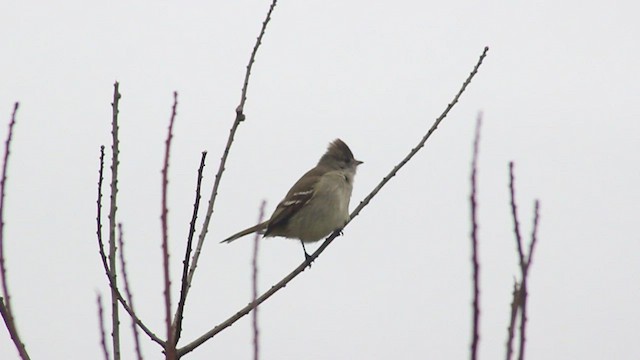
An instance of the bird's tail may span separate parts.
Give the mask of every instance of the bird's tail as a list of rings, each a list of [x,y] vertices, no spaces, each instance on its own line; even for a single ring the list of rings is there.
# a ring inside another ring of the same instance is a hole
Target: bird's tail
[[[249,228],[248,228],[233,235],[226,239],[221,241],[221,243],[228,243],[233,241],[246,235],[256,232],[264,232],[268,225],[268,221],[266,221]]]

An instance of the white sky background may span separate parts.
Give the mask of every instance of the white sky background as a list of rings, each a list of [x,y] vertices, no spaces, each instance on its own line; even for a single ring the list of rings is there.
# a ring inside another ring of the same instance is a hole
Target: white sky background
[[[469,178],[473,129],[477,112],[484,112],[479,173],[481,292],[481,357],[503,358],[512,282],[519,270],[508,205],[508,162],[514,159],[522,228],[528,240],[534,198],[541,199],[541,229],[530,277],[528,357],[536,359],[637,359],[640,328],[640,236],[638,230],[640,210],[640,105],[640,27],[634,2],[560,2],[281,1],[276,8],[255,65],[246,108],[247,119],[239,129],[223,179],[214,216],[187,306],[182,345],[215,326],[250,301],[250,238],[221,246],[218,241],[256,221],[260,200],[267,199],[269,214],[294,181],[315,163],[333,138],[343,138],[363,164],[356,178],[352,209],[414,145],[452,98],[487,44],[491,50],[475,81],[424,148],[389,184],[311,267],[260,307],[261,352],[264,359],[456,359],[468,357],[471,329],[471,296]],[[199,2],[120,2],[106,6],[82,2],[5,2],[0,9],[0,137],[4,139],[14,101],[21,102],[10,161],[5,235],[9,285],[20,332],[33,359],[101,359],[95,295],[108,292],[94,237],[99,145],[109,145],[113,81],[121,81],[121,150],[119,220],[124,224],[129,271],[139,315],[163,337],[160,218],[160,173],[173,90],[180,92],[170,171],[170,226],[175,303],[182,256],[192,207],[196,172],[201,150],[208,150],[202,215],[238,101],[247,59],[269,5],[267,1]],[[282,239],[261,241],[259,285],[264,292],[304,259],[298,243]],[[249,316],[189,354],[188,359],[247,359],[252,355]],[[4,327],[0,331],[0,359],[12,359],[18,356]],[[129,320],[122,316],[124,358],[133,359]],[[145,339],[145,358],[161,358],[159,347]]]

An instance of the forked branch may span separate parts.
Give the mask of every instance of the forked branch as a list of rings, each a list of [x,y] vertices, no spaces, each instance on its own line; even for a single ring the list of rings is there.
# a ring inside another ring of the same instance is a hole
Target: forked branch
[[[246,69],[240,102],[236,109],[236,114],[235,119],[230,131],[214,182],[203,224],[198,238],[198,242],[191,263],[187,280],[187,284],[184,293],[185,299],[192,283],[199,258],[209,226],[210,221],[212,216],[215,202],[218,192],[218,190],[226,164],[229,153],[238,127],[241,122],[245,120],[244,107],[246,101],[250,75],[255,59],[256,55],[266,31],[267,26],[271,19],[272,13],[278,0],[273,0],[268,11],[253,49]],[[177,321],[174,317],[174,323]]]
[[[246,315],[252,310],[285,286],[300,273],[328,247],[335,238],[339,235],[340,231],[336,230],[327,238],[313,254],[290,273],[253,302],[240,309],[237,313],[205,333],[201,336],[178,350],[179,357],[193,350],[221,331],[230,326],[239,319]],[[400,163],[394,167],[372,191],[368,196],[364,198],[351,214],[350,219],[347,224],[357,216],[362,210],[377,194],[392,177],[420,150],[442,121],[445,118],[464,92],[476,74],[488,52],[489,48],[485,47],[476,64],[471,72],[465,80],[458,92],[442,113],[435,121],[431,127],[418,143]]]

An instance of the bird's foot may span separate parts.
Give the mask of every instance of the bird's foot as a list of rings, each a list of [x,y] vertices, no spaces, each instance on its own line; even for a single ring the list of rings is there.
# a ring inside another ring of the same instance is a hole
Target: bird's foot
[[[309,255],[306,251],[304,252],[305,258],[305,263],[309,266],[307,267],[311,268],[312,263],[314,259],[313,259],[311,255]]]

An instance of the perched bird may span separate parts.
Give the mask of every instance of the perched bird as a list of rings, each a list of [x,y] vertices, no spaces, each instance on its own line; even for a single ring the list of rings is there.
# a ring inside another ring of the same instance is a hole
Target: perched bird
[[[273,237],[278,236],[301,240],[306,259],[310,258],[304,247],[304,242],[314,242],[320,240],[334,231],[343,228],[349,218],[349,204],[352,192],[355,173],[358,166],[364,162],[355,159],[349,147],[339,138],[330,143],[326,152],[320,159],[316,166],[306,173],[294,184],[268,220],[237,233],[222,241],[228,243],[246,235],[256,232],[263,233],[265,237]]]

